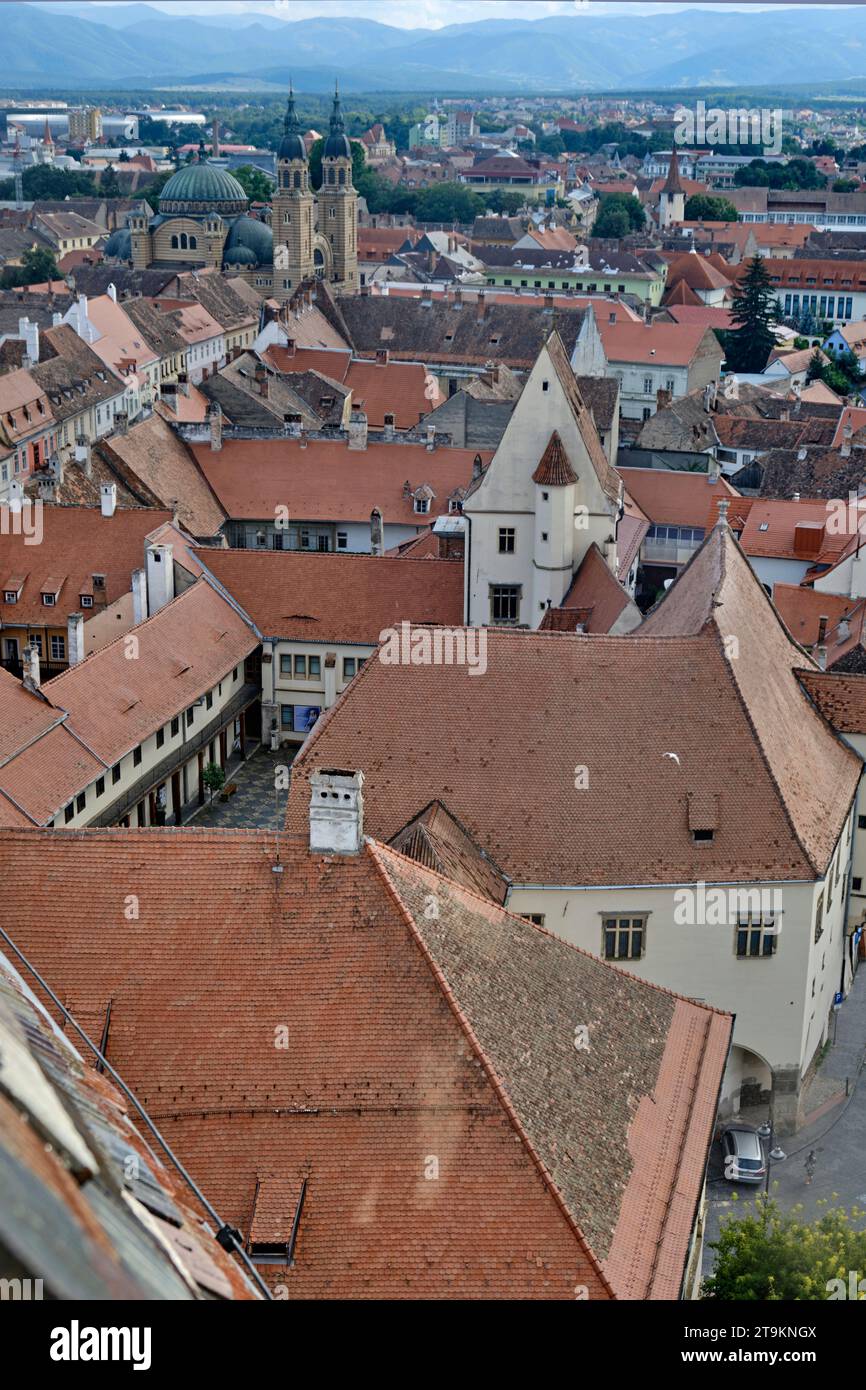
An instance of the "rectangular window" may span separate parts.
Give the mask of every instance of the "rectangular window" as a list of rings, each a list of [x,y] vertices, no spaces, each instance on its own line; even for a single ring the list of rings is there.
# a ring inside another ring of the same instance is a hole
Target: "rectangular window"
[[[306,664],[306,656],[295,654],[294,659],[294,677],[298,679],[306,679],[307,675]]]
[[[545,920],[545,914],[541,913],[529,913],[527,914],[521,914],[524,918],[526,920],[538,926],[544,926]]]
[[[858,876],[854,876],[852,879],[852,890],[858,893],[861,891],[862,885],[862,877]]]
[[[321,657],[312,655],[308,659],[308,673],[309,679],[315,679],[320,677],[321,673]]]
[[[64,819],[65,823],[69,823],[73,819],[75,812],[73,803],[71,802],[65,807],[64,814]]]
[[[112,782],[113,785],[118,783],[121,778],[121,764],[119,763],[113,765],[111,770]]]
[[[209,691],[206,696],[206,700],[205,701],[207,710],[213,707],[213,692]]]
[[[66,639],[62,636],[52,636],[50,640],[51,650],[51,659],[54,661],[62,661],[66,659]]]
[[[291,705],[281,705],[281,728],[289,730],[293,730],[293,713],[294,707]]]
[[[343,660],[343,680],[346,681],[354,677],[356,670],[356,659],[345,657]]]
[[[55,606],[55,595],[52,593],[42,593],[42,602],[44,606]]]
[[[753,958],[770,957],[776,953],[779,927],[771,913],[766,915],[746,913],[738,916],[735,937],[736,954],[738,958]]]
[[[645,944],[647,915],[635,916],[603,917],[603,954],[605,959],[614,960],[641,959],[645,952]]]
[[[142,751],[141,744],[135,748],[133,755],[133,760],[134,766],[140,765],[142,760]]]
[[[165,739],[165,732],[164,728],[160,728],[157,732],[156,737],[156,747],[160,748],[164,745]]]
[[[348,545],[348,534],[344,531],[338,531],[336,535],[338,549],[347,549]]]
[[[818,895],[816,905],[814,935],[814,940],[816,944],[823,934],[823,921],[824,897],[823,892]]]
[[[180,724],[179,717],[174,717],[171,721],[170,729],[172,738],[178,736]]]
[[[504,553],[513,554],[515,550],[515,528],[509,528],[499,528],[498,536],[499,538],[499,552]]]
[[[76,801],[76,810],[79,814],[84,811],[86,807],[86,792],[78,794]]]
[[[101,797],[104,793],[105,789],[105,781],[104,777],[100,777],[95,784],[95,792],[97,797]]]
[[[517,623],[519,619],[521,586],[511,585],[490,585],[491,621],[495,624],[510,624]]]
[[[281,654],[280,659],[280,675],[292,676],[292,659],[291,655]]]

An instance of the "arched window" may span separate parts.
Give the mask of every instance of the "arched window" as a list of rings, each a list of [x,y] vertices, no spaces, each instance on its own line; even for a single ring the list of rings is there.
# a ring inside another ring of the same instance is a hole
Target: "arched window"
[[[340,168],[339,173],[339,181],[340,185],[344,185],[346,181],[345,174],[346,176],[346,172],[344,168]]]
[[[180,249],[187,249],[188,243],[187,233],[180,233]]]
[[[194,234],[189,237],[189,249],[197,249],[197,238]]]
[[[336,172],[332,167],[329,171],[329,183],[334,184],[336,180]]]
[[[171,235],[171,245],[172,249],[178,249],[179,244],[177,235]]]
[[[301,173],[296,171],[294,174],[294,187],[299,190],[302,186]]]

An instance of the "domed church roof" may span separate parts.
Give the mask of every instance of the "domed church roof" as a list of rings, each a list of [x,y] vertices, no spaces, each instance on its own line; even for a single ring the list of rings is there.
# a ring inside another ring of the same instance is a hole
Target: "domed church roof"
[[[131,239],[131,231],[124,227],[115,229],[109,237],[105,245],[104,254],[106,258],[127,260],[132,258]]]
[[[224,259],[226,263],[267,264],[271,263],[273,256],[273,234],[271,228],[264,223],[248,216],[241,216],[234,221],[225,244]]]
[[[164,214],[175,214],[187,211],[214,211],[222,213],[240,213],[246,211],[248,201],[242,185],[226,170],[203,161],[203,146],[200,146],[199,160],[181,169],[170,178],[161,190],[159,204],[160,212]]]
[[[351,144],[345,133],[344,124],[338,90],[335,86],[335,91],[332,114],[330,120],[330,131],[323,148],[322,158],[352,158]]]
[[[306,148],[299,123],[296,115],[293,91],[290,87],[284,124],[284,133],[276,155],[279,160],[307,160]]]

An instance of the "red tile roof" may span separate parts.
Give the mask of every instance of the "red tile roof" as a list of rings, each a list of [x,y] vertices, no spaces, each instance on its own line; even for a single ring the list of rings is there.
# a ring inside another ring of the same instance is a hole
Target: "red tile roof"
[[[94,594],[94,607],[87,612],[91,617],[130,591],[132,571],[144,566],[146,537],[171,519],[171,512],[145,508],[117,509],[111,517],[103,516],[100,508],[44,504],[41,509],[43,536],[41,545],[27,544],[26,536],[0,533],[0,619],[6,627],[19,624],[65,626],[68,614],[81,610],[80,594]],[[25,576],[23,587],[15,605],[6,603],[4,593],[10,576]],[[54,607],[42,605],[42,589],[49,577],[59,586]],[[93,574],[105,575],[105,588],[94,588]]]
[[[553,431],[542,456],[532,476],[533,481],[539,484],[549,486],[568,486],[577,482],[577,475],[573,468],[557,431]]]
[[[290,1298],[574,1298],[577,1284],[592,1298],[671,1299],[680,1294],[731,1029],[731,1016],[676,997],[567,944],[373,841],[358,856],[311,856],[302,840],[247,832],[127,831],[2,835],[0,852],[8,865],[0,909],[16,940],[62,995],[98,1018],[112,999],[109,1054],[226,1221],[259,1239],[285,1238],[303,1178],[308,1181],[293,1265],[262,1270],[270,1283],[287,1285]],[[142,908],[135,932],[114,930],[119,905],[133,891]],[[578,1052],[573,1043],[574,1019],[585,1022],[594,1045]],[[424,910],[432,893],[440,906],[434,919]],[[274,1044],[284,1029],[291,1045]]]
[[[455,560],[408,559],[353,554],[276,551],[215,550],[199,550],[199,557],[215,577],[241,605],[265,637],[377,645],[384,629],[398,627],[402,620],[459,627],[463,618],[463,565]]]
[[[616,324],[611,324],[600,316],[598,326],[607,359],[611,363],[639,363],[649,365],[688,366],[702,348],[717,354],[720,364],[723,356],[722,349],[705,324],[653,322],[650,326],[642,321],[629,322],[622,319],[618,307]]]
[[[413,499],[402,494],[407,480],[413,490],[427,482],[433,490],[428,519],[447,513],[450,493],[470,483],[476,451],[471,449],[437,448],[429,452],[423,444],[371,442],[366,450],[350,450],[344,440],[224,440],[221,450],[213,453],[208,445],[191,444],[190,448],[210,486],[230,518],[259,520],[276,515],[275,507],[288,507],[289,517],[312,521],[368,521],[373,507],[382,510],[385,523],[419,525],[423,518],[414,511]],[[493,453],[480,451],[485,467]]]
[[[590,633],[609,633],[629,602],[629,596],[609,567],[597,545],[593,543],[588,549],[559,608],[548,610],[540,626],[542,630],[576,631],[575,624],[567,625],[561,615],[576,614],[575,621],[584,623],[583,630]]]
[[[621,467],[619,471],[628,492],[653,524],[674,525],[689,527],[706,527],[707,510],[722,496],[737,497],[736,489],[722,477],[710,482],[709,474],[646,468]],[[717,510],[713,522],[717,519]]]

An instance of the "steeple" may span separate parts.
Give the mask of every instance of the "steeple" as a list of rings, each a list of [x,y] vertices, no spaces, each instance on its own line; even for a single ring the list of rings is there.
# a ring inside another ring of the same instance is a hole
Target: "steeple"
[[[277,154],[278,160],[305,161],[307,157],[306,148],[301,131],[301,127],[296,114],[294,92],[290,81],[286,112],[284,119],[284,132]]]
[[[46,115],[43,137],[43,143],[48,146],[53,146],[54,143],[50,128],[48,117]]]
[[[666,181],[661,191],[669,194],[674,193],[684,193],[685,190],[680,178],[678,156],[675,148],[673,148]]]

